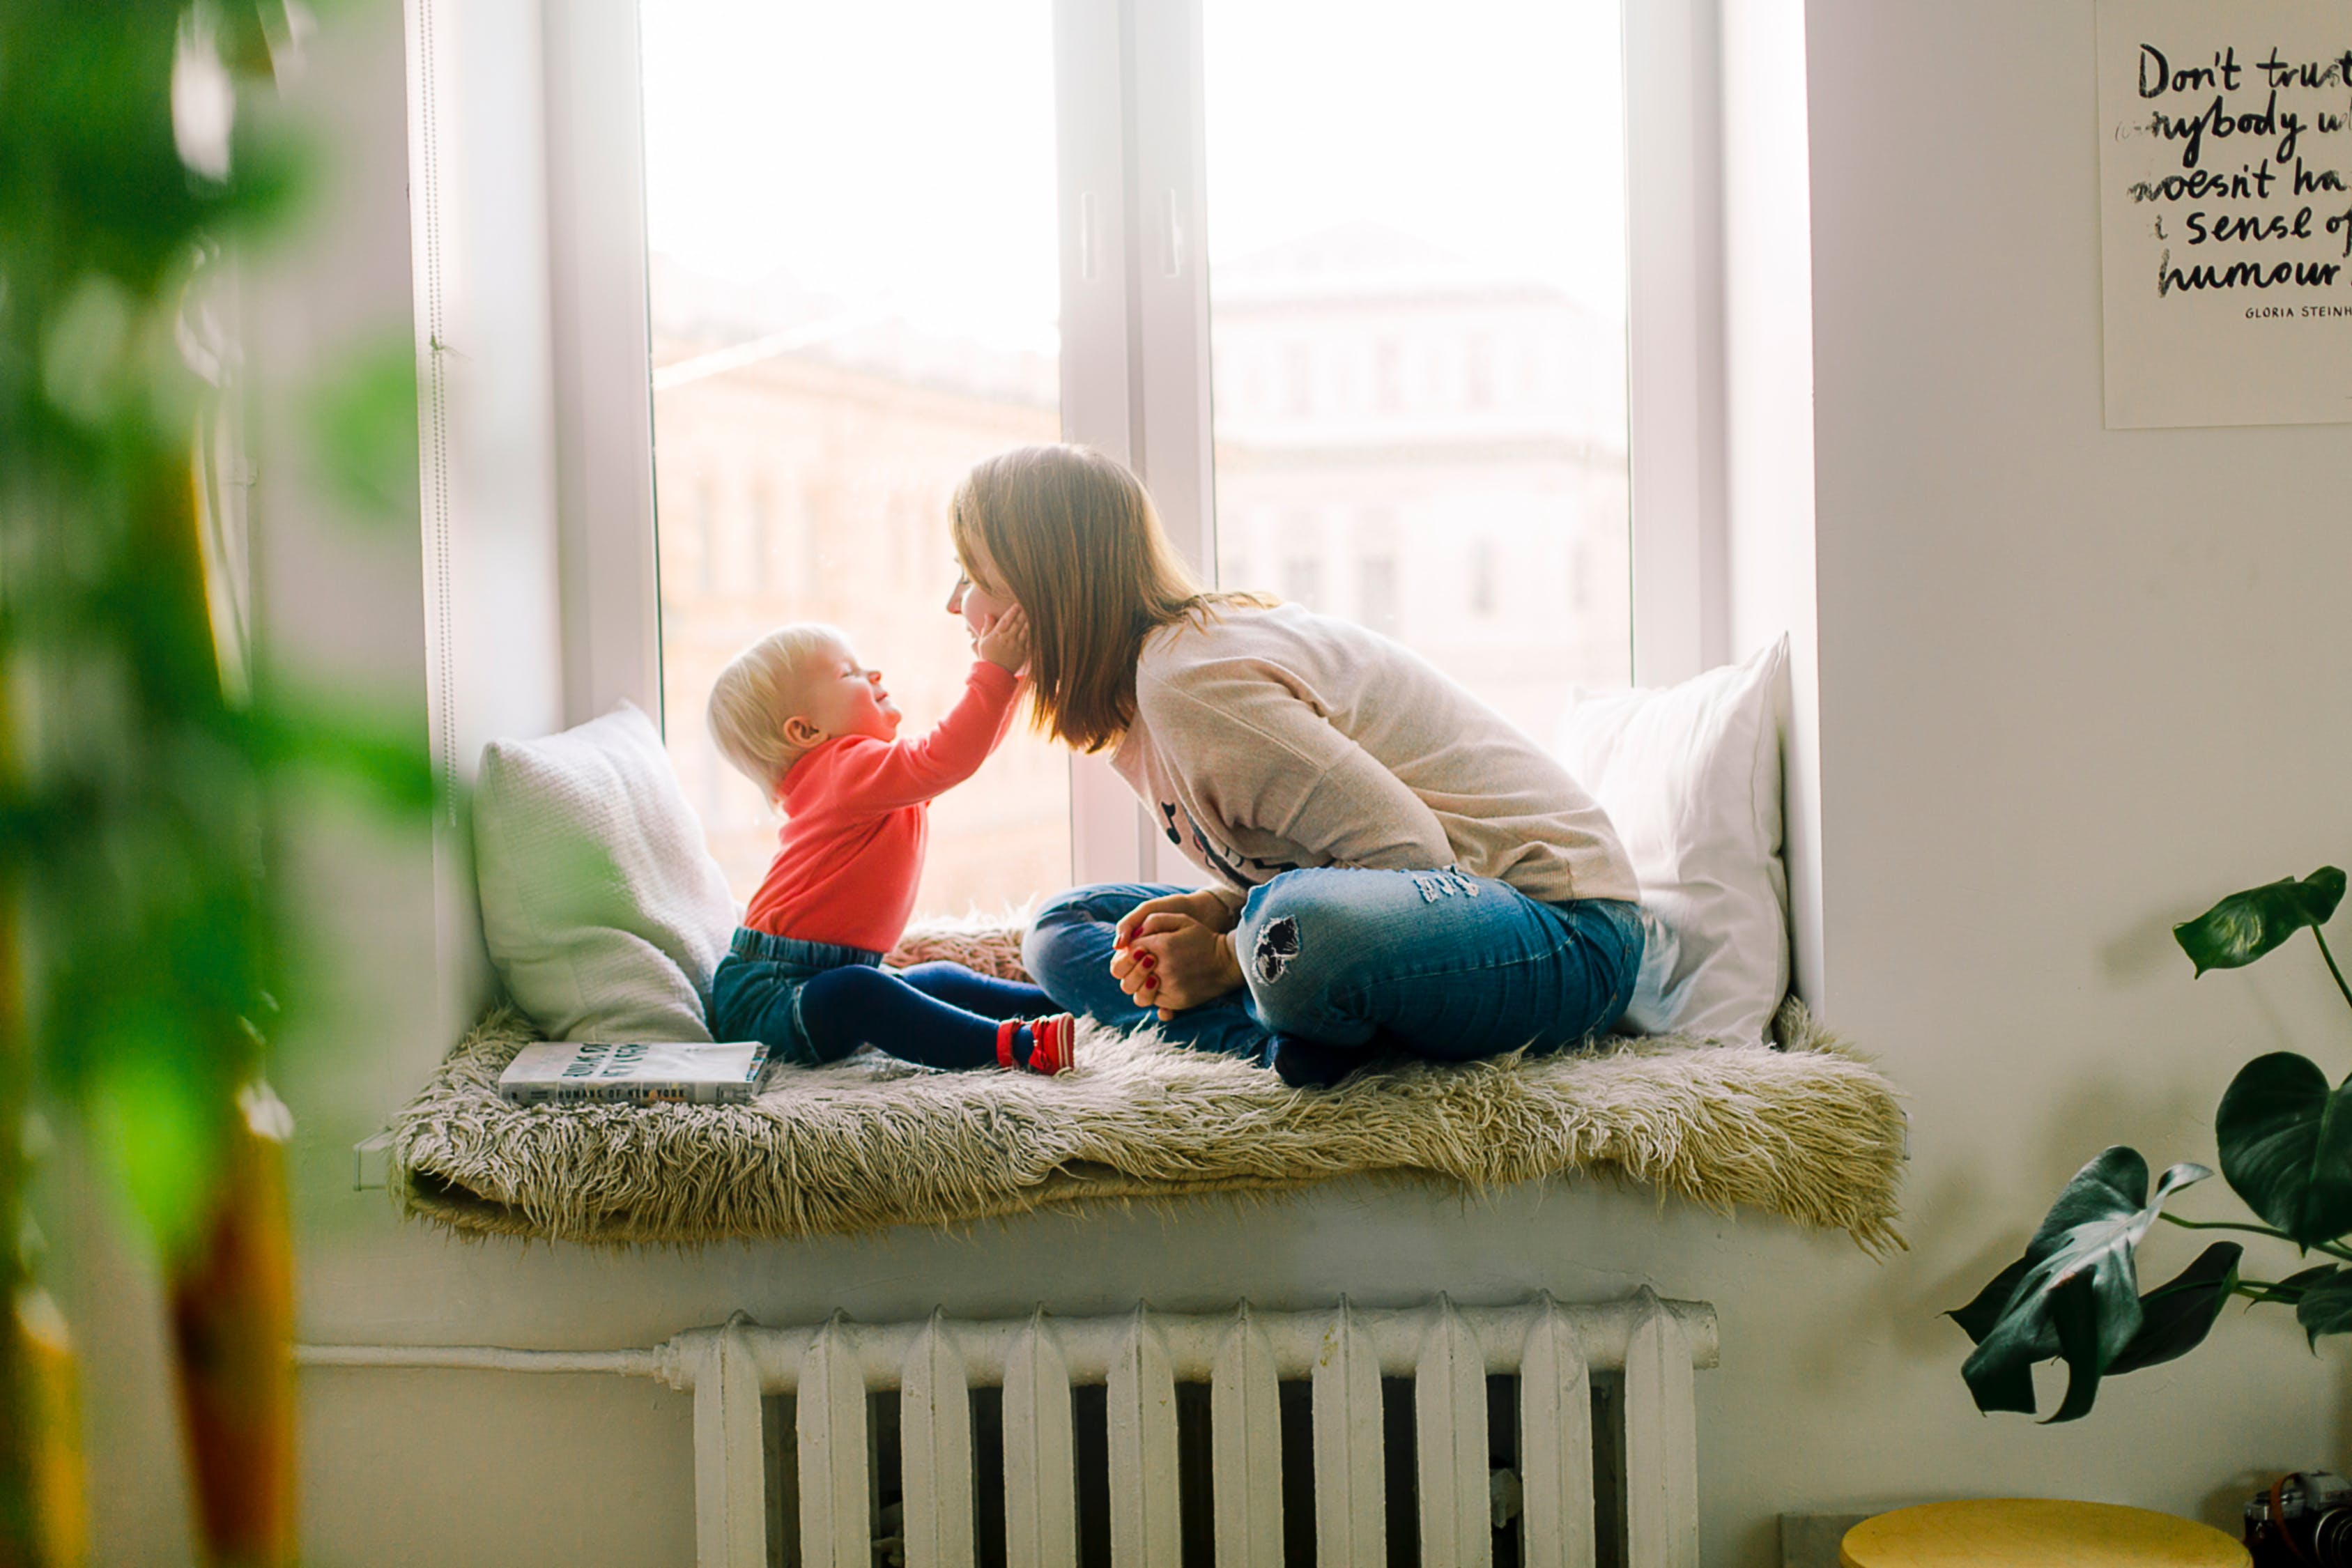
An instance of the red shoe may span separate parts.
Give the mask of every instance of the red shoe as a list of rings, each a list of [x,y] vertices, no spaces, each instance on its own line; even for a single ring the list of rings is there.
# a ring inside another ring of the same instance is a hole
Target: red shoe
[[[1047,1076],[1058,1076],[1075,1068],[1076,1018],[1070,1013],[1061,1013],[1034,1020],[1031,1024],[1033,1044],[1028,1070]]]
[[[1024,1022],[1017,1019],[999,1022],[996,1036],[996,1049],[1000,1066],[1008,1070],[1023,1069],[1046,1076],[1057,1076],[1070,1070],[1075,1064],[1076,1021],[1071,1014],[1063,1013]],[[1014,1061],[1012,1046],[1018,1031],[1024,1026],[1030,1028],[1033,1042],[1028,1061],[1024,1064]]]

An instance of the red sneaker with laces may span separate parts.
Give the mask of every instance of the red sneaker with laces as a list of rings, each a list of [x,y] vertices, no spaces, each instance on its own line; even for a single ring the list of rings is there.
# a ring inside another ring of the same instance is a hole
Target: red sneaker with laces
[[[1033,1044],[1028,1069],[1045,1076],[1057,1076],[1069,1071],[1075,1067],[1076,1019],[1070,1013],[1062,1013],[1031,1021]]]
[[[1070,1070],[1075,1065],[1076,1020],[1071,1014],[1064,1013],[1030,1020],[1005,1020],[999,1023],[996,1033],[996,1053],[1000,1066],[1007,1070],[1027,1070],[1045,1076],[1057,1076]],[[1026,1026],[1032,1033],[1032,1045],[1027,1063],[1015,1062],[1012,1050],[1018,1031]]]

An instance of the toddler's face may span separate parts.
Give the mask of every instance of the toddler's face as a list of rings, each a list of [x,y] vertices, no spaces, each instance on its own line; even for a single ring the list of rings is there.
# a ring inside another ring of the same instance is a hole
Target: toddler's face
[[[864,667],[852,649],[839,640],[830,640],[810,656],[800,670],[796,683],[797,714],[829,737],[863,735],[887,742],[895,736],[902,716],[882,685],[880,670]]]

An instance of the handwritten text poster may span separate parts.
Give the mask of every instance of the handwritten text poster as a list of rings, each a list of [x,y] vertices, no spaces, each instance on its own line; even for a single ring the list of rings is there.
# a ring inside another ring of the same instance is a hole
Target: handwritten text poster
[[[2112,428],[2352,421],[2352,0],[2099,0],[2098,28],[2106,426]]]

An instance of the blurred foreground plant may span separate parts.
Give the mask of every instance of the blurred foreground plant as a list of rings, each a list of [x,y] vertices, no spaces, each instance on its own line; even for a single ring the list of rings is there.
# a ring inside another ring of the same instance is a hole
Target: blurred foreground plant
[[[0,1342],[0,1563],[74,1562],[82,1551],[67,1327],[38,1285],[38,1245],[24,1216],[30,1130],[37,1108],[76,1120],[166,1269],[203,1546],[216,1562],[285,1563],[293,1555],[290,1284],[279,1142],[285,1116],[260,1084],[275,998],[290,994],[289,927],[267,872],[272,824],[296,781],[322,768],[359,774],[398,808],[425,809],[431,784],[421,754],[249,676],[235,552],[217,549],[215,465],[235,415],[236,345],[212,309],[222,257],[291,212],[296,159],[236,112],[239,93],[268,89],[296,34],[283,0],[11,0],[0,8],[0,1289],[10,1311]]]
[[[2299,1054],[2280,1051],[2247,1062],[2221,1098],[2214,1124],[2223,1177],[2263,1224],[2187,1220],[2163,1211],[2168,1196],[2214,1174],[2207,1166],[2183,1163],[2168,1168],[2150,1196],[2148,1166],[2137,1150],[2117,1145],[2102,1152],[2070,1180],[2021,1257],[1952,1316],[1977,1345],[1961,1372],[1979,1410],[2034,1413],[2033,1363],[2059,1357],[2070,1368],[2067,1391],[2052,1422],[2074,1420],[2091,1411],[2101,1379],[2176,1359],[2200,1344],[2231,1297],[2294,1307],[2309,1340],[2352,1331],[2352,1269],[2329,1261],[2268,1281],[2242,1278],[2242,1244],[2217,1242],[2168,1284],[2142,1296],[2137,1282],[2137,1248],[2158,1219],[2184,1228],[2231,1230],[2294,1244],[2302,1252],[2352,1263],[2352,1077],[2332,1089],[2321,1068]],[[2352,994],[2322,932],[2346,893],[2346,874],[2332,867],[2232,895],[2173,931],[2198,973],[2250,964],[2308,928],[2347,1006]]]

